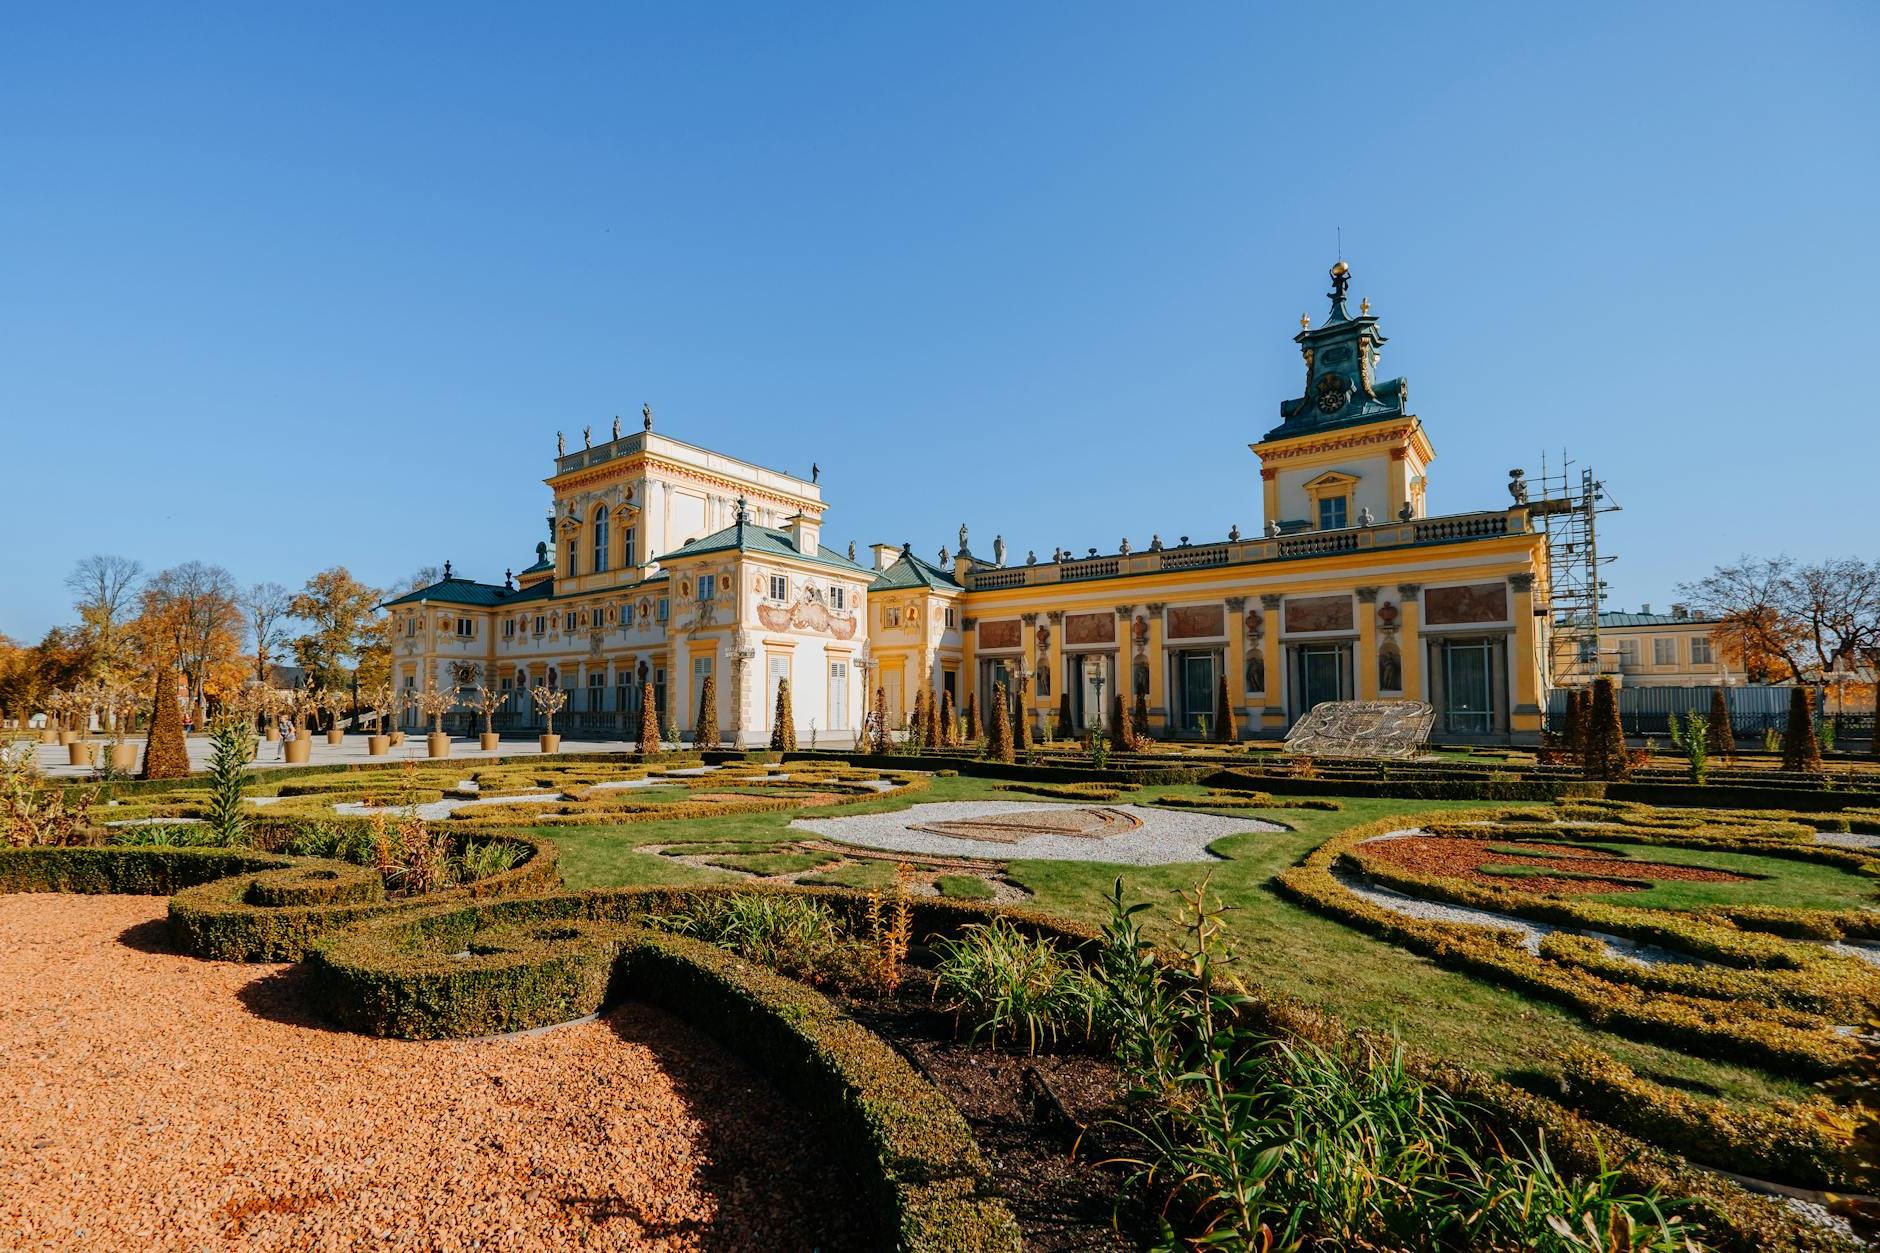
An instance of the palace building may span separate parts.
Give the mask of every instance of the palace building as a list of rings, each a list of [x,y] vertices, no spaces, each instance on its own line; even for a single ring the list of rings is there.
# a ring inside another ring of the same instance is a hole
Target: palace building
[[[1260,468],[1263,532],[1147,545],[1009,560],[1003,539],[977,554],[963,525],[957,549],[928,562],[905,546],[875,545],[862,561],[821,544],[822,486],[656,433],[648,411],[639,431],[559,456],[548,480],[554,511],[533,564],[496,585],[452,576],[392,601],[395,682],[404,688],[487,685],[509,693],[498,729],[538,725],[526,689],[543,684],[570,693],[557,725],[573,734],[636,739],[645,696],[655,699],[662,725],[690,736],[706,675],[716,676],[719,727],[730,744],[767,743],[780,682],[788,679],[799,742],[852,746],[877,687],[898,727],[923,688],[989,703],[994,684],[1025,693],[1020,713],[1039,727],[1068,700],[1078,730],[1101,718],[1115,697],[1146,711],[1151,734],[1178,739],[1204,735],[1224,679],[1242,738],[1276,738],[1316,703],[1350,698],[1429,701],[1441,739],[1534,742],[1547,701],[1546,538],[1517,487],[1509,507],[1431,516],[1425,506],[1434,447],[1401,379],[1376,377],[1385,336],[1367,301],[1350,314],[1346,265],[1333,267],[1329,315],[1320,327],[1301,317],[1302,394],[1279,403],[1280,422],[1250,446]]]

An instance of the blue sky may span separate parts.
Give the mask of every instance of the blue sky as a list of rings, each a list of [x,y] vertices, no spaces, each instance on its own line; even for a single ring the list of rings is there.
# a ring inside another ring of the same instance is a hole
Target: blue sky
[[[526,563],[541,532],[554,437],[652,405],[664,432],[799,473],[822,463],[829,541],[950,543],[961,520],[1022,552],[1258,527],[1257,439],[1298,385],[1297,316],[1321,316],[1336,236],[1391,339],[1383,372],[1404,375],[1435,444],[1433,511],[1499,506],[1507,470],[1563,446],[1598,469],[1625,510],[1604,520],[1614,605],[1670,601],[1672,586],[1742,552],[1873,556],[1877,437],[1863,306],[1880,290],[1874,5],[1079,5],[13,6],[0,15],[0,467],[12,533],[0,549],[0,632],[30,639],[70,615],[62,576],[85,553],[119,551],[154,569],[195,557],[290,585],[333,563],[382,584],[444,559],[486,580]]]

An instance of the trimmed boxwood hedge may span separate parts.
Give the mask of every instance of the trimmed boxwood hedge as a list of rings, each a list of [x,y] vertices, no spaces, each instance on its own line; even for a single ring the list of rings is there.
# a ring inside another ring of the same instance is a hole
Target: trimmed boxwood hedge
[[[282,886],[307,891],[302,868],[309,863],[287,858],[289,868],[207,882],[175,893],[168,904],[171,939],[178,949],[198,957],[237,961],[298,961],[321,938],[349,930],[372,918],[447,902],[548,892],[560,884],[556,847],[552,843],[512,831],[500,838],[529,846],[529,856],[512,870],[412,900],[362,899],[309,900],[301,904],[268,905],[255,903],[251,889],[266,897]],[[320,861],[310,863],[330,867],[348,864]]]
[[[312,953],[315,994],[328,1014],[352,1029],[411,1038],[455,1037],[538,1027],[582,1017],[625,995],[661,1006],[716,1037],[817,1118],[848,1164],[868,1186],[878,1236],[900,1250],[1017,1252],[1021,1238],[1011,1212],[992,1193],[989,1169],[960,1113],[884,1041],[865,1030],[816,991],[706,943],[583,914],[623,912],[671,901],[667,892],[628,895],[583,894],[421,911],[331,941]]]
[[[0,893],[54,892],[89,894],[169,895],[191,887],[238,875],[285,869],[296,864],[298,859],[247,850],[214,848],[175,848],[164,846],[98,846],[0,848]]]

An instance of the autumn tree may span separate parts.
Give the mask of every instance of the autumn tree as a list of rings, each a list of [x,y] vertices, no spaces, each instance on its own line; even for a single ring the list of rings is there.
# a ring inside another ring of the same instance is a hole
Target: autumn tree
[[[1783,555],[1764,559],[1745,557],[1679,589],[1697,611],[1717,621],[1711,635],[1726,663],[1740,669],[1754,682],[1811,682],[1838,668],[1851,669],[1866,652],[1880,645],[1880,563],[1845,557],[1810,564]]]
[[[370,646],[373,642],[374,611],[383,593],[354,579],[345,567],[337,566],[313,575],[289,603],[292,615],[309,623],[311,629],[292,645],[298,662],[319,686],[336,686],[350,682],[353,667],[347,663],[358,661],[362,649]]]
[[[81,559],[66,579],[66,586],[74,595],[74,605],[91,646],[91,663],[98,677],[118,675],[130,640],[130,622],[135,616],[143,566],[137,561],[116,555],[96,554]]]
[[[263,582],[252,586],[241,594],[239,601],[246,618],[254,655],[253,679],[264,685],[270,683],[273,660],[288,641],[287,624],[292,615],[293,594],[279,583]]]
[[[242,655],[246,623],[233,577],[221,567],[192,560],[158,573],[143,587],[137,632],[147,656],[171,658],[186,681],[189,707],[197,711],[196,722],[206,725],[211,697],[230,695],[246,681],[247,667]]]

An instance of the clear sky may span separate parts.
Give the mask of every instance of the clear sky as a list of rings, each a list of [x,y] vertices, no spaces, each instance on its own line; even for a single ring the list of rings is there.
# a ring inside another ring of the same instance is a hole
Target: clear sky
[[[1742,552],[1874,556],[1880,431],[1866,390],[1877,359],[1864,307],[1879,289],[1880,6],[1860,4],[1320,5],[11,5],[0,11],[0,485],[0,631],[26,639],[71,616],[62,576],[87,552],[123,552],[153,569],[195,557],[289,586],[334,563],[382,585],[442,559],[483,580],[528,563],[542,527],[555,436],[652,406],[661,431],[799,474],[821,462],[831,544],[911,541],[928,556],[967,520],[980,548],[1002,532],[1016,554],[1259,526],[1255,440],[1302,379],[1292,335],[1303,310],[1320,319],[1337,238],[1390,338],[1381,372],[1405,375],[1435,445],[1433,512],[1501,506],[1507,470],[1563,447],[1595,466],[1625,510],[1604,520],[1614,606],[1669,602],[1674,585]]]

